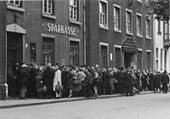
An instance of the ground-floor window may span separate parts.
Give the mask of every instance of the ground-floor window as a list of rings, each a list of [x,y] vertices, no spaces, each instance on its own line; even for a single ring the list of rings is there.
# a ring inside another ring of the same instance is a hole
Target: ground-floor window
[[[79,65],[79,52],[80,54],[79,47],[79,42],[75,41],[70,41],[70,65]]]
[[[100,45],[100,49],[101,59],[100,58],[101,62],[101,66],[104,67],[108,67],[108,46],[106,45]]]
[[[116,68],[120,68],[121,66],[121,48],[119,48],[115,47],[115,66]]]
[[[36,62],[36,43],[30,43],[30,62]]]
[[[151,52],[147,52],[147,69],[150,70],[151,68]]]
[[[42,62],[45,64],[49,63],[54,64],[54,60],[55,62],[54,57],[54,39],[53,38],[49,38],[43,37],[43,41],[42,48],[43,52],[42,57]]]
[[[164,53],[164,69],[167,69],[167,50],[165,50]]]
[[[142,51],[138,51],[138,55],[137,60],[138,64],[137,65],[138,69],[142,70]]]

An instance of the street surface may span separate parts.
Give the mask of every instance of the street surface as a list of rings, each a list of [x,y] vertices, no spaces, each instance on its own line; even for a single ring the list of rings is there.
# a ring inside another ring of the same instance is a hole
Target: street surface
[[[109,98],[105,99],[87,100],[71,102],[58,103],[54,104],[40,105],[23,107],[19,107],[6,109],[1,109],[0,112],[0,119],[170,119],[170,93],[166,94],[161,94],[163,93],[157,94],[153,93],[153,94],[138,95],[131,97],[125,97]]]

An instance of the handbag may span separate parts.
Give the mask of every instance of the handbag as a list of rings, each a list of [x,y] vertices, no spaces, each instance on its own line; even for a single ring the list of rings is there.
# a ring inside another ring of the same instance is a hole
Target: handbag
[[[55,91],[63,91],[63,86],[59,84],[55,86]]]

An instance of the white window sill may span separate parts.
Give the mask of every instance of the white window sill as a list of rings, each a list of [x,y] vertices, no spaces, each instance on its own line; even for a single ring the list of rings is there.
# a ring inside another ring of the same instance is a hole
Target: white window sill
[[[7,4],[7,8],[13,10],[23,12],[25,12],[25,9],[20,7],[16,7],[9,4]]]
[[[133,33],[126,32],[127,35],[133,35]]]
[[[77,25],[81,25],[83,24],[79,21],[76,21],[72,19],[70,19],[69,22]]]
[[[108,30],[109,29],[108,26],[104,26],[100,24],[99,27],[103,29]]]
[[[113,30],[116,32],[121,33],[123,31],[116,29]]]
[[[151,39],[151,37],[150,36],[146,36],[147,39]]]
[[[137,37],[143,38],[143,36],[138,34],[137,33]]]
[[[52,19],[56,19],[56,16],[47,14],[42,12],[42,16],[45,17]]]

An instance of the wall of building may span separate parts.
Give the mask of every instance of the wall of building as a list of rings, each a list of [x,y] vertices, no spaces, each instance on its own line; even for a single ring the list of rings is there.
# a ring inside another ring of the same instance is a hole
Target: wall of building
[[[0,5],[0,50],[1,48],[0,53],[0,99],[5,97],[5,93],[6,89],[4,84],[7,83],[6,76],[7,71],[6,66],[6,41],[5,39],[6,35],[5,28],[6,30],[5,23],[5,14],[4,16],[5,12],[5,7],[6,9],[5,4],[5,2],[2,2],[1,0]]]
[[[117,46],[121,48],[123,44],[127,38],[133,39],[133,41],[137,44],[138,48],[138,49],[142,49],[142,57],[143,62],[142,69],[147,69],[147,65],[146,64],[147,60],[146,51],[151,51],[151,59],[153,58],[152,56],[153,44],[152,35],[150,39],[146,38],[146,12],[145,8],[143,4],[134,0],[133,0],[133,4],[129,5],[129,1],[119,0],[108,0],[108,29],[104,29],[99,27],[99,0],[87,0],[87,8],[86,6],[87,15],[86,13],[87,19],[87,39],[88,43],[87,48],[87,62],[89,65],[93,65],[100,64],[100,57],[99,44],[100,42],[107,43],[108,43],[109,49],[109,66],[113,67],[116,65],[115,62],[115,57],[114,55],[115,51],[114,46]],[[114,31],[113,14],[113,4],[115,4],[121,6],[121,32],[118,32]],[[132,31],[133,35],[127,35],[126,32],[126,9],[128,9],[132,10]],[[142,37],[138,37],[136,34],[136,13],[138,13],[142,14]],[[124,60],[126,60],[126,57],[124,57],[124,52],[122,52],[121,57],[121,63],[123,67],[124,65]],[[134,57],[134,62],[137,63],[137,53]],[[151,65],[150,69],[152,69],[152,62]],[[151,33],[152,31],[152,24],[151,26]],[[151,21],[152,23],[152,17],[151,19],[150,17]]]
[[[25,62],[28,63],[30,62],[30,43],[36,43],[36,64],[41,64],[42,62],[42,40],[44,36],[51,37],[54,39],[55,50],[54,52],[55,56],[54,63],[58,62],[59,64],[68,65],[69,65],[70,61],[69,55],[70,47],[70,39],[79,39],[80,41],[80,49],[79,64],[82,65],[83,63],[83,13],[83,1],[80,1],[80,22],[78,23],[73,23],[69,21],[69,1],[65,0],[66,1],[55,1],[54,16],[57,18],[52,18],[46,17],[42,15],[42,1],[24,1],[24,12],[17,11],[15,10],[7,9],[7,25],[13,23],[14,23],[14,15],[17,14],[18,18],[17,17],[16,23],[26,29],[25,40],[26,45],[25,50]],[[48,25],[48,23],[66,26],[69,27],[74,27],[76,30],[76,35],[70,35],[53,32],[49,32],[48,29],[47,23]]]
[[[164,69],[164,60],[165,62],[164,57],[164,49],[165,51],[164,47],[163,32],[163,21],[160,21],[160,34],[158,31],[158,21],[159,20],[155,19],[155,16],[152,17],[154,17],[153,20],[154,18],[153,23],[154,24],[153,27],[153,32],[154,48],[154,70],[157,71],[163,71]],[[162,67],[161,64],[161,56],[162,58]],[[161,48],[163,52],[162,53],[162,57],[161,54]]]

